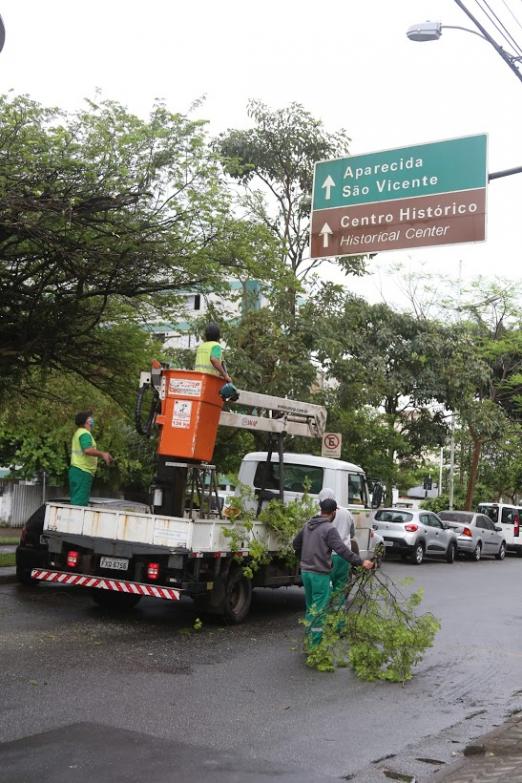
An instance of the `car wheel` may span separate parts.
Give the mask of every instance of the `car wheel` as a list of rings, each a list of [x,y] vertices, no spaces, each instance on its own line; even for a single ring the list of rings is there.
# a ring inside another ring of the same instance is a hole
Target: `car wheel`
[[[412,560],[413,564],[417,565],[421,565],[424,559],[424,547],[422,543],[419,543],[415,545],[412,555]]]
[[[93,589],[92,592],[92,597],[94,601],[98,606],[109,609],[128,610],[133,608],[137,605],[142,596],[133,594],[116,592],[111,590]]]
[[[506,549],[505,542],[502,542],[500,546],[498,551],[495,556],[497,560],[503,560],[505,557],[506,553]]]
[[[472,559],[477,562],[480,561],[481,557],[482,547],[479,541],[476,546],[471,556]]]
[[[453,563],[455,559],[456,555],[456,547],[454,543],[451,543],[448,548],[446,555],[446,559],[447,563]]]

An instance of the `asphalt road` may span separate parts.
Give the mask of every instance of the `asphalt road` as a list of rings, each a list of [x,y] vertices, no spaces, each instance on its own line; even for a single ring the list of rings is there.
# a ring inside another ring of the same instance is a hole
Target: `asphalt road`
[[[391,562],[383,566],[394,579],[411,576],[426,589],[422,609],[433,611],[442,621],[442,629],[411,682],[404,685],[360,682],[345,668],[329,675],[308,669],[300,652],[303,597],[299,588],[258,591],[249,621],[237,628],[205,623],[201,632],[191,629],[196,615],[189,599],[174,604],[145,598],[131,613],[107,613],[94,606],[86,591],[46,585],[30,588],[0,584],[0,766],[2,783],[74,783],[153,780],[157,783],[228,782],[349,780],[368,783],[393,779],[427,781],[472,739],[500,724],[511,710],[522,709],[522,559],[511,557],[502,562],[425,562],[421,567]]]

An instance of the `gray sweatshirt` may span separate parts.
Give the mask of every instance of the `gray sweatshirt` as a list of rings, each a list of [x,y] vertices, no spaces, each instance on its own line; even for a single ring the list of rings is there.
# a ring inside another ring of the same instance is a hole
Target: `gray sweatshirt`
[[[362,561],[360,557],[351,551],[343,542],[333,523],[329,522],[328,518],[323,516],[314,516],[293,539],[293,547],[300,557],[301,570],[322,573],[329,573],[332,568],[331,555],[333,551],[353,565],[361,565]]]

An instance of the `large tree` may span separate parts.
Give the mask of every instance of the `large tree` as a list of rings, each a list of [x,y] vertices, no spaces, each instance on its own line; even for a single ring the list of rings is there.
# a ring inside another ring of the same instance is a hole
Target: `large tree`
[[[465,507],[471,509],[482,455],[484,448],[493,448],[505,439],[513,440],[513,427],[520,427],[522,394],[522,333],[518,302],[512,288],[480,281],[468,294],[463,302],[459,302],[459,310],[467,319],[462,328],[466,330],[466,342],[472,346],[483,370],[477,374],[463,374],[467,379],[467,384],[460,396],[455,399],[454,406],[469,434],[471,447]]]
[[[344,130],[332,134],[300,104],[295,103],[278,110],[272,110],[263,103],[253,100],[248,104],[248,114],[255,126],[246,130],[230,129],[217,138],[215,145],[222,156],[227,173],[244,187],[241,203],[247,210],[247,214],[263,224],[277,240],[281,261],[288,265],[293,274],[281,296],[281,318],[295,316],[299,285],[321,261],[310,259],[308,246],[309,240],[311,201],[314,166],[315,162],[348,154],[350,140]],[[361,275],[364,271],[364,263],[361,257],[342,257],[334,260],[347,273]]]
[[[451,349],[451,336],[440,324],[397,311],[384,304],[371,305],[359,297],[348,295],[337,286],[326,285],[320,295],[310,306],[309,320],[315,324],[316,355],[328,378],[334,385],[330,394],[334,416],[331,425],[348,426],[348,456],[366,453],[365,466],[370,467],[386,481],[389,501],[393,482],[397,481],[400,468],[411,469],[429,450],[443,442],[447,429],[444,406],[445,386],[440,374],[440,369]],[[366,432],[360,426],[361,416],[371,430]],[[354,435],[360,441],[354,444]]]
[[[72,114],[44,107],[28,97],[1,97],[0,105],[0,399],[19,387],[35,367],[77,372],[110,392],[114,379],[125,372],[124,350],[117,351],[125,336],[108,328],[129,323],[136,311],[127,305],[147,296],[152,308],[164,292],[177,292],[199,285],[217,287],[225,275],[247,272],[252,262],[259,277],[259,260],[264,258],[266,232],[231,217],[229,197],[216,161],[206,142],[204,124],[156,105],[147,121],[137,117],[112,101],[88,102],[86,109]]]

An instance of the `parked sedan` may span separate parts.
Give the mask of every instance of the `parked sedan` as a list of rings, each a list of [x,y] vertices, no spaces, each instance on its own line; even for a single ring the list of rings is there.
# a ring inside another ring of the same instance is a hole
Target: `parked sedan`
[[[381,508],[376,511],[373,520],[373,528],[383,537],[387,555],[394,553],[400,554],[403,559],[411,559],[413,563],[420,565],[426,556],[444,557],[448,563],[453,563],[457,550],[457,535],[454,529],[441,521],[437,515],[431,512],[422,510],[405,510],[397,508]]]
[[[452,527],[457,532],[457,552],[478,561],[485,555],[493,556],[500,560],[504,559],[506,552],[506,544],[505,535],[501,526],[496,524],[485,514],[463,511],[443,511],[438,514],[441,520]]]

